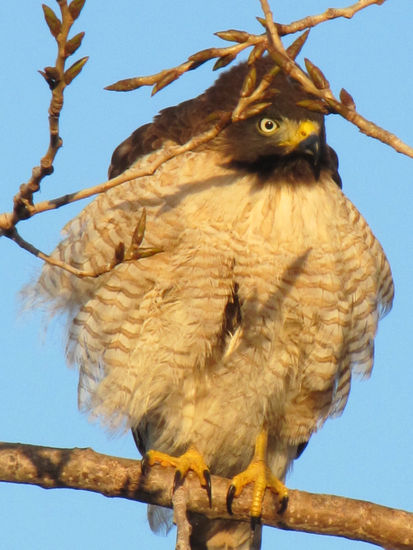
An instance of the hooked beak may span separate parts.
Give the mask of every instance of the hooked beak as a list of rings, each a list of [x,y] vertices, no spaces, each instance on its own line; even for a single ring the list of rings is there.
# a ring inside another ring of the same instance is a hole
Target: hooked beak
[[[303,154],[311,158],[315,167],[320,162],[321,150],[320,127],[316,122],[309,120],[303,120],[295,126],[291,127],[290,134],[287,139],[286,139],[279,144],[285,148],[287,154],[292,152]]]
[[[320,158],[320,151],[321,147],[319,134],[313,133],[306,138],[297,145],[296,151],[312,157],[315,166],[318,165]]]

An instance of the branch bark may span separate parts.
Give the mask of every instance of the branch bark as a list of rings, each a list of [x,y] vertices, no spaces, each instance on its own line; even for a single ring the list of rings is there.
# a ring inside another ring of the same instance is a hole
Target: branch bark
[[[155,465],[143,476],[140,461],[98,454],[91,449],[62,449],[12,443],[0,443],[0,481],[37,485],[47,489],[58,488],[71,488],[96,492],[108,497],[118,497],[172,508],[172,492],[174,469]],[[313,494],[296,490],[289,490],[289,506],[281,516],[277,514],[278,501],[268,490],[264,498],[262,520],[263,524],[283,529],[338,536],[371,543],[392,550],[405,550],[413,548],[413,514],[367,502],[330,495]],[[249,521],[249,511],[251,492],[248,487],[233,503],[233,515],[228,514],[226,506],[226,492],[230,481],[223,478],[212,476],[212,504],[210,508],[206,491],[200,487],[198,478],[190,473],[185,481],[188,511],[206,516],[211,519],[232,519],[240,521]]]

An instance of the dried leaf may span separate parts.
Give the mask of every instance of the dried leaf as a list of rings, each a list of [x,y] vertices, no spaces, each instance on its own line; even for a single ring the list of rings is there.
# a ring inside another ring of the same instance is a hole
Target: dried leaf
[[[256,103],[251,105],[242,112],[239,116],[239,120],[247,119],[248,118],[256,115],[262,112],[263,110],[272,105],[272,102],[262,102],[260,103]]]
[[[56,39],[61,30],[62,23],[61,22],[54,12],[48,5],[42,4],[45,19],[51,33]]]
[[[252,66],[246,76],[243,83],[241,90],[240,96],[243,97],[249,97],[252,93],[254,90],[256,86],[256,80],[257,74],[255,66]]]
[[[330,113],[330,109],[328,107],[322,100],[312,99],[305,99],[307,100],[303,100],[296,102],[297,105],[306,109],[324,114],[326,114]]]
[[[83,57],[74,63],[64,74],[64,80],[67,85],[71,83],[72,82],[74,78],[76,78],[81,71],[86,62],[88,61],[89,57]]]
[[[124,242],[119,242],[115,249],[115,254],[114,252],[115,260],[115,265],[116,265],[123,261],[125,257],[125,246]]]
[[[288,56],[295,60],[298,55],[302,49],[309,35],[310,31],[309,29],[302,34],[286,49]]]
[[[83,38],[85,34],[86,33],[82,32],[76,35],[67,42],[65,46],[65,53],[66,57],[67,57],[73,54],[80,46],[82,42]]]
[[[55,67],[45,67],[43,71],[40,70],[38,71],[43,77],[46,81],[48,85],[51,90],[55,89],[58,84],[60,81],[60,74],[57,68]]]
[[[175,70],[171,70],[166,73],[164,77],[163,77],[154,85],[152,89],[151,96],[155,95],[157,93],[162,89],[168,85],[179,77],[179,73]]]
[[[233,54],[229,54],[219,58],[214,65],[213,68],[214,71],[222,68],[228,65],[234,60],[236,56]]]
[[[69,10],[73,20],[76,20],[84,6],[86,0],[74,0],[70,3],[69,8]]]
[[[250,65],[254,63],[260,58],[261,58],[266,49],[264,44],[257,44],[251,51],[247,61],[248,65]]]
[[[249,36],[248,32],[231,29],[226,31],[221,31],[214,33],[215,35],[224,40],[229,41],[241,43],[248,41]]]
[[[350,93],[345,90],[343,87],[340,92],[340,99],[343,104],[344,105],[348,108],[353,110],[357,109],[353,98]]]
[[[321,70],[309,60],[310,59],[305,58],[305,65],[308,73],[314,85],[319,89],[328,89],[330,86],[328,81],[325,77]]]

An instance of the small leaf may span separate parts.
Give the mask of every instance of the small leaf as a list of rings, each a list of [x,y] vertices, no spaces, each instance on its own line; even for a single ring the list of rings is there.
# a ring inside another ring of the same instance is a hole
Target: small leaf
[[[62,26],[61,22],[58,18],[54,12],[48,5],[42,4],[45,19],[51,33],[56,39],[61,30],[61,26]]]
[[[247,74],[245,78],[241,89],[241,94],[240,92],[241,97],[249,97],[252,93],[256,86],[256,80],[257,74],[255,66],[252,66]]]
[[[259,23],[266,29],[267,29],[267,24],[265,18],[259,17],[257,16],[256,18]]]
[[[200,62],[204,62],[216,57],[215,50],[214,48],[209,48],[200,51],[188,57],[188,60],[191,61]]]
[[[248,32],[231,29],[226,31],[221,31],[214,33],[215,35],[224,40],[229,41],[241,43],[248,41],[249,36]]]
[[[353,98],[349,92],[347,92],[343,87],[340,92],[340,99],[343,104],[344,105],[348,108],[352,110],[356,110],[356,106]]]
[[[76,20],[84,6],[86,0],[74,0],[70,3],[69,8],[69,10],[73,20]]]
[[[144,237],[146,226],[146,210],[147,209],[143,208],[141,216],[136,226],[136,227],[132,236],[131,248],[136,249],[136,251],[142,242]]]
[[[307,100],[302,100],[295,103],[299,106],[311,111],[326,114],[330,113],[330,109],[325,104],[323,101],[315,99],[305,99]]]
[[[66,57],[67,57],[73,54],[80,46],[82,42],[83,38],[85,34],[86,33],[82,32],[76,35],[67,42],[65,46],[65,53]]]
[[[256,115],[262,112],[263,110],[272,105],[272,102],[260,102],[262,103],[257,103],[253,104],[243,111],[239,116],[239,120],[247,119],[248,118]]]
[[[142,86],[147,85],[147,82],[145,81],[145,77],[133,77],[135,78],[122,79],[111,85],[107,86],[103,89],[111,91],[120,91],[125,92],[134,90],[139,88]]]
[[[314,85],[319,89],[326,89],[330,86],[328,81],[325,77],[321,70],[309,60],[310,59],[305,58],[305,65],[308,73]]]
[[[179,73],[175,70],[171,70],[166,73],[164,77],[163,77],[154,85],[152,89],[151,96],[155,95],[157,93],[162,89],[168,85],[179,77]]]
[[[83,57],[74,63],[64,74],[64,80],[67,85],[71,83],[72,82],[74,78],[76,78],[81,71],[86,62],[88,61],[89,57]]]
[[[191,65],[190,66],[188,69],[188,71],[190,71],[196,69],[200,66],[204,64],[207,60],[199,61],[194,61],[190,60]]]
[[[302,49],[309,35],[310,31],[311,30],[307,30],[296,39],[287,49],[287,53],[294,61]]]
[[[213,68],[214,71],[222,68],[228,65],[234,60],[236,56],[233,54],[229,54],[219,58],[214,65]]]
[[[258,59],[262,57],[262,56],[265,51],[265,45],[263,44],[257,44],[251,51],[247,61],[248,65],[255,63]]]

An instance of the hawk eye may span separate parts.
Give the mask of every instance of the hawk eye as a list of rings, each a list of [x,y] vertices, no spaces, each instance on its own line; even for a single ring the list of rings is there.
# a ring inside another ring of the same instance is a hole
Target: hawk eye
[[[259,119],[257,126],[260,133],[267,136],[271,135],[277,131],[279,127],[279,124],[274,120],[270,118],[266,117]]]

